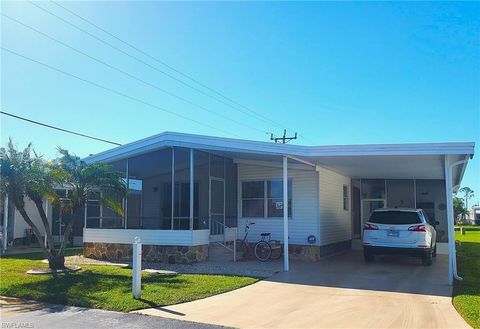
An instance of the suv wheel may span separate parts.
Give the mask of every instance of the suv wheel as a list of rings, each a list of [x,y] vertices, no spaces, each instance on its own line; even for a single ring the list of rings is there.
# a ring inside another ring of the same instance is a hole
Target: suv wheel
[[[432,255],[432,257],[436,257],[437,255],[437,246],[435,243],[434,249]]]
[[[364,260],[367,262],[374,262],[375,258],[374,254],[371,253],[371,252],[364,250]]]
[[[422,257],[422,263],[424,266],[428,266],[432,265],[432,259],[433,251],[431,250],[429,250],[428,254]]]

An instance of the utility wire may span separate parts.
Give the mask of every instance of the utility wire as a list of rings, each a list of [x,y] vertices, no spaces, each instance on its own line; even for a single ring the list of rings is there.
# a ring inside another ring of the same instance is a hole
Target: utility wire
[[[56,14],[29,0],[26,0],[27,2],[45,12],[59,19],[65,23],[86,34],[106,45],[141,63],[160,73],[165,75],[174,80],[196,91],[201,94],[217,101],[235,110],[251,116],[263,121],[272,123],[280,127],[284,127],[268,118],[258,114],[254,111],[251,113],[233,105],[217,97],[213,96],[194,86],[162,70],[127,52],[104,40],[74,24]]]
[[[78,14],[72,10],[62,5],[58,1],[50,0],[50,2],[61,8],[71,14],[101,31],[120,42],[135,50],[145,56],[158,63],[162,65],[193,82],[202,87],[212,92],[226,100],[248,111],[254,115],[261,118],[263,120],[273,124],[281,128],[286,128],[282,124],[275,121],[269,118],[246,106],[245,106],[213,88],[208,86],[205,84],[194,78],[190,75],[183,72],[170,65],[164,61],[157,58],[144,51],[136,46],[129,42],[124,40],[116,35],[103,28],[97,24],[86,18]],[[307,140],[303,135],[299,133],[299,136]],[[195,87],[194,90],[199,91]],[[168,76],[172,78],[169,74]],[[174,79],[178,81],[175,77]],[[183,82],[180,83],[184,84]]]
[[[62,128],[54,126],[40,122],[30,119],[23,117],[10,113],[0,110],[0,114],[1,114],[15,118],[21,120],[34,124],[61,131],[64,132],[79,136],[95,140],[111,144],[118,146],[121,146],[122,144],[103,139],[88,135],[69,130]]]
[[[106,62],[94,57],[83,51],[73,47],[66,43],[51,36],[8,15],[1,12],[1,15],[53,41],[78,53],[116,71],[133,79],[173,97],[205,111],[211,113],[236,124],[240,125],[249,129],[255,130],[262,133],[265,133],[265,131],[251,126],[247,124],[240,121],[235,120],[225,115],[209,109],[201,105],[195,103],[181,96],[179,96],[162,88],[157,85],[144,80],[136,76],[110,64]]]
[[[55,71],[97,87],[128,99],[147,106],[170,114],[195,123],[221,132],[229,135],[233,135],[240,138],[242,137],[231,132],[202,122],[184,115],[177,113],[173,111],[148,102],[136,97],[126,94],[122,92],[103,85],[97,83],[83,78],[50,65],[39,61],[4,47],[0,47],[3,50],[16,56],[27,60],[40,65],[49,69]]]
[[[206,85],[198,80],[187,74],[177,69],[163,61],[149,54],[141,49],[130,43],[122,39],[116,35],[110,32],[91,21],[85,18],[80,15],[57,2],[52,0],[49,1],[52,3],[94,27],[117,40],[133,49],[145,56],[157,62],[200,86],[216,94],[226,100],[236,105],[241,107],[250,112],[278,126],[284,128],[280,123],[274,121],[267,117],[262,115],[256,111],[245,106],[228,97],[222,93]]]

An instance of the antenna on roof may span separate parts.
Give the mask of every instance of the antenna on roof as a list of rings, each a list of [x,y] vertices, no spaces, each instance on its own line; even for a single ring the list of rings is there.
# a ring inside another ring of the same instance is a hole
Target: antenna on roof
[[[292,140],[297,139],[297,132],[295,132],[295,135],[290,137],[287,137],[286,134],[286,129],[284,129],[284,132],[282,137],[275,137],[273,133],[271,133],[271,135],[270,140],[274,141],[276,143],[280,143],[285,144]]]

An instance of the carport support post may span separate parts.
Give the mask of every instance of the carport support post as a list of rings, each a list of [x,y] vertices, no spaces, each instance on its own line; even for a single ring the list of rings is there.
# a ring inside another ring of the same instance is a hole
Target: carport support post
[[[454,256],[455,258],[454,250],[455,246],[454,227],[454,214],[453,207],[452,184],[453,186],[451,172],[449,164],[449,157],[445,155],[445,186],[447,209],[447,218],[448,240],[448,251],[449,249],[448,258],[448,284],[451,285],[453,284],[453,278]]]
[[[284,271],[287,272],[289,271],[289,264],[288,231],[288,157],[283,155],[283,211],[284,233]]]

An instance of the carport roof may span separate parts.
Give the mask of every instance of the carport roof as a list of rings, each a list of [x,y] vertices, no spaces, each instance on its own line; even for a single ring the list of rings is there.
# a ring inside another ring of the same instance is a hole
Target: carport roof
[[[324,167],[353,178],[404,178],[431,179],[444,177],[444,159],[447,154],[454,161],[473,158],[475,142],[388,144],[354,145],[309,146],[295,145],[227,138],[171,132],[165,132],[124,145],[87,157],[84,161],[91,162],[110,162],[130,157],[165,147],[184,147],[210,151],[226,155],[232,158],[269,161],[287,155]],[[466,163],[454,172],[454,185],[459,184],[465,169]]]

